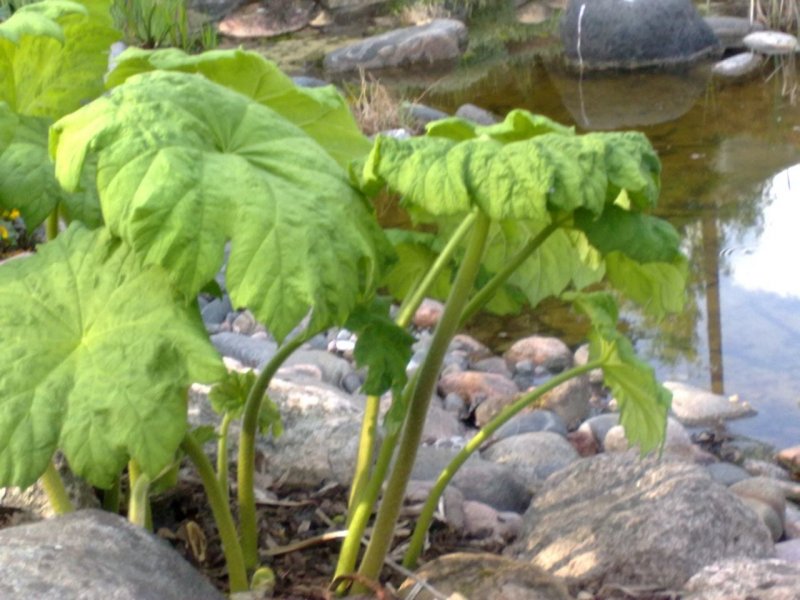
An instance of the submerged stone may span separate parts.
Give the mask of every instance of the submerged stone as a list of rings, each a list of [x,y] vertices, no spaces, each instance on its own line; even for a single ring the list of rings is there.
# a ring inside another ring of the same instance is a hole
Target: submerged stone
[[[716,63],[712,69],[712,73],[717,76],[732,79],[736,79],[745,77],[757,71],[763,62],[763,58],[758,54],[751,52],[746,52],[735,55]]]

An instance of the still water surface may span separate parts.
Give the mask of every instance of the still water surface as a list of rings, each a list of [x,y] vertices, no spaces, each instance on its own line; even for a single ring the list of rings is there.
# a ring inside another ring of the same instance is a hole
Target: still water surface
[[[800,106],[783,97],[780,72],[767,81],[771,66],[750,82],[724,85],[710,80],[707,66],[672,74],[637,74],[576,78],[545,67],[538,60],[493,66],[480,72],[449,76],[425,82],[424,102],[449,111],[469,101],[502,115],[516,106],[577,126],[579,130],[637,129],[646,133],[661,156],[663,189],[658,214],[670,220],[683,234],[692,270],[689,299],[684,313],[657,325],[630,315],[630,333],[642,355],[655,364],[660,378],[684,381],[746,400],[759,411],[758,416],[730,423],[730,429],[782,447],[800,443]],[[501,349],[519,337],[538,331],[559,335],[570,343],[580,343],[582,331],[570,330],[562,309],[554,305],[550,310],[504,320],[485,318],[479,325],[479,335]]]

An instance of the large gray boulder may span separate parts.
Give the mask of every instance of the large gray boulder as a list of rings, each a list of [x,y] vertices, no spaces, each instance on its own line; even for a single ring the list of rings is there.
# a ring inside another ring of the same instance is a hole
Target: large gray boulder
[[[163,541],[116,515],[98,510],[84,510],[33,524],[8,528],[0,531],[0,598],[7,600],[168,600],[221,600],[225,597]]]
[[[774,556],[774,547],[768,530],[755,514],[723,486],[713,481],[704,468],[686,463],[638,459],[635,453],[600,455],[578,461],[547,479],[524,516],[523,530],[518,540],[507,552],[515,557],[523,558],[565,580],[571,588],[596,591],[605,585],[646,585],[678,590],[700,568],[724,558],[737,557],[761,558]]]
[[[711,29],[698,14],[691,0],[569,0],[562,22],[562,39],[566,56],[570,63],[588,69],[623,68],[635,68],[689,63],[720,51],[719,43]]]
[[[428,24],[391,31],[336,50],[328,54],[324,60],[324,68],[330,72],[345,72],[360,69],[379,69],[431,64],[457,60],[466,48],[467,30],[465,24],[453,19],[436,19]]]

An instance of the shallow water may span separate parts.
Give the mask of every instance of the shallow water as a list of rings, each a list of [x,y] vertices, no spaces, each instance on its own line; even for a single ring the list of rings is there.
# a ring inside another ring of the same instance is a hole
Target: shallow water
[[[464,102],[473,102],[500,115],[517,106],[578,126],[578,130],[637,129],[646,133],[658,151],[663,165],[663,189],[658,214],[669,219],[682,232],[692,267],[690,299],[684,312],[660,324],[648,323],[632,314],[628,318],[629,331],[642,354],[654,363],[661,378],[685,381],[725,394],[737,394],[760,411],[757,417],[732,422],[729,428],[781,447],[800,443],[800,191],[800,101],[794,105],[783,95],[780,71],[765,81],[776,66],[768,63],[760,75],[746,83],[724,84],[710,80],[708,65],[671,74],[637,74],[576,78],[528,59],[420,82],[405,93],[422,94],[422,102],[451,111]],[[501,349],[515,339],[539,330],[557,335],[577,344],[584,332],[570,325],[561,308],[553,304],[547,310],[510,319],[485,318],[477,325],[477,334]]]

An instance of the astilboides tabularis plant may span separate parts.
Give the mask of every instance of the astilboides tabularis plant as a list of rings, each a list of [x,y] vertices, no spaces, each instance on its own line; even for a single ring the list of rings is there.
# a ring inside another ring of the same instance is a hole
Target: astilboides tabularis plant
[[[146,525],[148,492],[166,484],[179,461],[187,456],[198,469],[220,531],[233,592],[247,589],[260,563],[253,476],[255,440],[260,430],[278,432],[276,408],[265,395],[272,375],[294,350],[316,333],[342,323],[359,335],[354,358],[369,370],[364,386],[368,399],[337,576],[340,592],[353,571],[375,580],[392,542],[394,527],[444,353],[456,330],[481,309],[508,311],[552,295],[566,298],[590,320],[590,363],[565,372],[515,402],[488,424],[441,475],[416,527],[405,562],[416,563],[438,497],[457,468],[499,424],[566,379],[600,367],[618,402],[628,437],[647,451],[662,439],[669,396],[617,329],[617,306],[610,293],[580,291],[603,280],[657,315],[681,308],[685,267],[674,229],[643,212],[654,206],[659,190],[659,161],[643,135],[626,133],[580,135],[545,118],[514,110],[502,124],[483,128],[455,118],[431,125],[426,136],[405,141],[380,137],[370,146],[335,89],[301,90],[264,58],[242,51],[212,51],[193,57],[176,50],[127,50],[109,75],[96,55],[117,37],[107,19],[107,4],[47,0],[19,10],[0,27],[0,100],[0,209],[19,209],[31,230],[47,219],[49,239],[31,256],[0,264],[0,365],[0,485],[28,486],[40,478],[59,512],[71,509],[52,458],[60,450],[73,471],[107,493],[108,507],[116,509],[121,473],[128,468],[128,518]],[[259,374],[227,374],[198,317],[197,293],[210,289],[224,263],[226,287],[235,306],[249,308],[282,345]],[[409,380],[405,375],[413,339],[406,331],[411,315],[426,294],[448,299],[424,363]],[[430,232],[382,231],[365,196],[385,187],[400,195],[407,211]],[[216,383],[210,399],[224,417],[219,432],[190,430],[187,423],[187,388],[193,382]],[[238,527],[228,503],[227,456],[228,423],[241,416],[237,467]],[[215,471],[201,447],[216,436],[221,454]],[[383,489],[383,496],[365,554],[359,557],[361,542]],[[402,301],[394,322],[380,288]],[[378,396],[390,391],[392,406],[380,424]],[[35,81],[15,74],[37,71]]]

